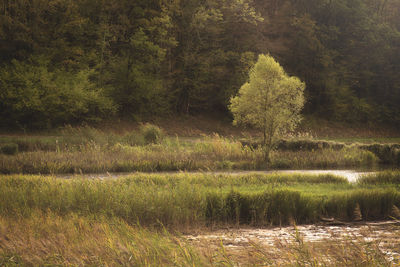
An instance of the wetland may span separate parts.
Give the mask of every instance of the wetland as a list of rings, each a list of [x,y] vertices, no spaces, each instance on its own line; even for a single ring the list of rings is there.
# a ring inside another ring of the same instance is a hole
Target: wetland
[[[270,164],[263,162],[262,148],[232,137],[223,137],[215,134],[196,138],[165,137],[150,143],[138,133],[120,135],[107,133],[91,128],[68,128],[60,135],[33,137],[0,137],[0,144],[4,153],[0,156],[0,260],[1,265],[35,265],[68,263],[74,265],[99,264],[104,261],[111,265],[125,265],[131,261],[146,265],[150,258],[153,265],[214,266],[283,265],[310,264],[317,261],[319,265],[351,265],[361,260],[373,265],[390,266],[399,262],[398,246],[400,238],[398,222],[400,218],[400,173],[396,164],[397,148],[391,144],[367,145],[338,143],[331,141],[309,140],[285,140],[285,146],[272,151]],[[13,143],[19,148],[12,151]]]

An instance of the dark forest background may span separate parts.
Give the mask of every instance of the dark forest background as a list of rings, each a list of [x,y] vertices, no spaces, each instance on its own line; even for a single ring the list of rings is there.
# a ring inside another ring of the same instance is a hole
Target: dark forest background
[[[0,0],[0,123],[2,127],[49,128],[68,123],[79,123],[83,121],[96,121],[114,116],[138,119],[154,116],[209,113],[229,114],[227,107],[230,97],[235,94],[248,77],[248,72],[260,53],[269,53],[280,62],[290,75],[296,75],[307,84],[305,113],[330,120],[363,123],[383,123],[400,125],[400,0],[126,0]]]

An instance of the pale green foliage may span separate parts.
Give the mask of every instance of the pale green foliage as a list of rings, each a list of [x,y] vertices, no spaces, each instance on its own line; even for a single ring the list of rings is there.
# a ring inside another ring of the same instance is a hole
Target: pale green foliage
[[[296,77],[292,77],[288,76],[278,62],[268,55],[260,55],[256,64],[250,71],[249,82],[245,83],[240,89],[237,96],[233,97],[231,101],[230,109],[234,116],[234,124],[248,124],[259,129],[263,132],[264,139],[265,155],[268,160],[269,153],[277,138],[294,129],[301,119],[300,112],[304,104],[304,99],[303,92],[305,88],[305,84]]]

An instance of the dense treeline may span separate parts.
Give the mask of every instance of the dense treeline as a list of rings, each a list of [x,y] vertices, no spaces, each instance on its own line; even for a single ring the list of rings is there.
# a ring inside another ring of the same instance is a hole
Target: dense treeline
[[[291,75],[296,75],[306,82],[307,103],[304,112],[337,120],[400,123],[400,2],[395,0],[164,0],[0,0],[0,125],[5,126],[36,127],[51,127],[61,124],[97,120],[113,114],[133,118],[161,114],[212,112],[227,112],[226,107],[230,99],[245,81],[249,70],[260,53],[269,53],[279,61]]]

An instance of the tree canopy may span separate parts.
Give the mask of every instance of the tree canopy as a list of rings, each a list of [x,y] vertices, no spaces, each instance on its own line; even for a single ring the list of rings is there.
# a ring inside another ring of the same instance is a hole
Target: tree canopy
[[[296,77],[292,77],[288,76],[278,62],[268,55],[260,55],[257,62],[250,71],[249,78],[249,82],[246,82],[240,89],[237,96],[233,97],[231,101],[230,109],[234,117],[234,124],[249,124],[262,131],[264,137],[263,142],[266,159],[269,160],[269,153],[278,137],[294,129],[301,119],[300,112],[304,104],[304,98],[303,93],[306,85]]]
[[[270,54],[280,62],[287,72],[298,77],[307,83],[304,113],[339,121],[358,122],[380,122],[400,125],[400,4],[398,0],[377,1],[369,0],[223,0],[107,0],[2,0],[0,6],[0,126],[50,127],[65,123],[96,120],[112,114],[136,118],[163,114],[215,112],[229,114],[227,107],[229,100],[246,80],[249,69],[255,64],[257,54]],[[38,71],[41,78],[33,81]],[[70,105],[78,100],[76,108]],[[66,102],[64,109],[59,103]]]

